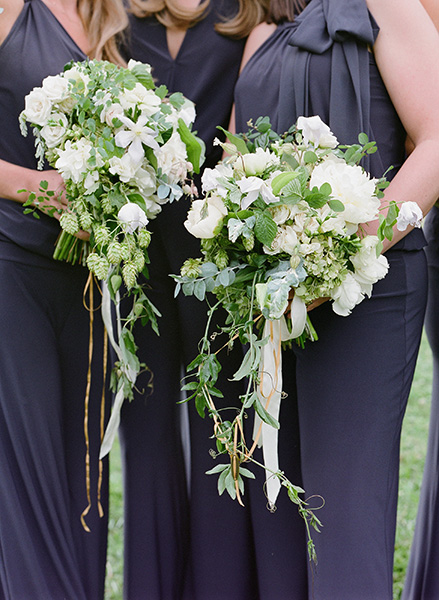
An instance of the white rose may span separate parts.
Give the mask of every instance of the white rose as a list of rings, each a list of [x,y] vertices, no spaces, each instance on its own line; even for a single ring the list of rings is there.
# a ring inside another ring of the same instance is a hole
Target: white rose
[[[161,147],[157,153],[157,165],[167,177],[169,183],[176,184],[186,179],[188,165],[186,147],[182,141],[178,132],[174,131],[169,140]]]
[[[218,196],[210,196],[205,200],[196,200],[192,203],[192,207],[188,213],[187,220],[183,223],[186,228],[194,237],[202,239],[212,239],[221,226],[223,219],[227,214],[227,210],[222,199]]]
[[[345,279],[340,286],[331,291],[331,297],[334,301],[332,305],[333,311],[340,316],[347,316],[351,313],[352,309],[364,299],[364,294],[359,283],[355,278],[352,273],[348,273]]]
[[[239,156],[234,163],[235,168],[239,171],[243,171],[248,176],[261,175],[268,167],[279,163],[279,158],[268,150],[264,150],[261,148],[257,148],[255,153],[249,153]]]
[[[41,134],[48,148],[52,148],[58,145],[62,140],[66,132],[67,127],[68,123],[67,119],[65,115],[61,113],[53,113],[50,118],[49,122],[41,129]]]
[[[151,70],[151,66],[149,64],[140,62],[133,59],[130,59],[128,63],[127,67],[129,70],[133,70],[136,66],[141,66],[141,67],[146,69],[150,74]]]
[[[370,296],[372,291],[372,285],[384,277],[388,271],[389,265],[386,257],[382,255],[376,256],[376,248],[379,241],[376,236],[366,236],[362,241],[361,248],[358,253],[349,258],[355,269],[354,277],[360,284],[364,293]]]
[[[183,121],[188,127],[194,123],[196,115],[195,106],[193,102],[187,99],[185,99],[182,107],[178,110],[171,106],[172,110],[171,114],[166,116],[166,120],[175,128],[179,127],[178,126],[178,120],[182,119]]]
[[[84,89],[84,93],[86,93],[88,89],[88,86],[90,82],[90,78],[88,74],[85,73],[79,68],[75,66],[68,70],[63,73],[64,78],[68,81],[73,81],[79,88],[78,84],[82,84]]]
[[[88,161],[90,158],[92,150],[92,144],[83,138],[73,143],[69,140],[67,140],[64,149],[59,151],[59,157],[55,164],[56,169],[59,171],[65,180],[71,180],[75,183],[79,183],[86,176],[88,169]]]
[[[148,219],[145,213],[136,203],[129,202],[122,206],[118,213],[118,219],[123,225],[124,230],[128,233],[131,234],[138,229],[145,227],[148,223]]]
[[[42,83],[42,88],[47,97],[53,102],[58,102],[62,100],[66,97],[68,90],[69,85],[67,80],[61,75],[54,76],[49,76],[44,79]]]
[[[314,147],[327,148],[334,148],[338,145],[338,140],[333,134],[328,126],[321,120],[319,116],[305,117],[302,116],[298,118],[296,126],[302,133],[303,139],[306,145],[312,144]]]
[[[109,163],[110,166],[109,171],[113,174],[118,175],[121,181],[128,182],[135,177],[137,171],[138,165],[136,161],[132,157],[129,153],[126,153],[120,158],[114,156],[110,158]]]
[[[120,115],[124,115],[124,110],[120,103],[113,103],[108,106],[103,108],[100,115],[100,119],[102,123],[106,123],[109,127],[114,127],[113,120],[119,118]]]
[[[88,173],[84,181],[84,186],[85,188],[88,193],[93,193],[99,186],[99,172],[97,171],[92,171]]]
[[[408,226],[411,226],[420,228],[422,225],[423,214],[419,206],[416,202],[410,201],[401,204],[399,213],[397,219],[397,229],[400,231],[405,231]]]
[[[120,102],[124,109],[129,110],[127,109],[138,107],[144,115],[149,117],[158,112],[162,101],[160,97],[152,90],[148,90],[141,83],[136,83],[134,88],[131,90],[126,89],[119,95]]]
[[[356,232],[359,224],[368,222],[377,218],[378,211],[380,207],[380,201],[375,195],[375,180],[370,178],[360,166],[346,164],[343,160],[330,158],[315,167],[310,178],[310,188],[316,187],[320,188],[323,183],[329,183],[332,190],[331,196],[341,201],[346,208],[338,215],[344,219],[347,225],[347,234],[349,235]]]
[[[41,88],[34,88],[25,98],[25,104],[24,113],[27,121],[31,123],[43,126],[46,124],[51,114],[52,106],[52,102]]]

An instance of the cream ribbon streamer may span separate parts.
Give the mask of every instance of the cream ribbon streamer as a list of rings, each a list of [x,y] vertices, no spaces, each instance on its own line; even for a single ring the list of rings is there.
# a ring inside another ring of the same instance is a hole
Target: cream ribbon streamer
[[[138,371],[129,364],[129,359],[121,333],[122,329],[121,325],[120,310],[120,296],[119,292],[116,293],[115,304],[117,331],[117,342],[114,333],[111,307],[112,303],[107,283],[104,281],[102,291],[102,317],[111,344],[116,353],[119,360],[121,369],[133,386],[138,376]],[[113,444],[120,422],[120,412],[124,399],[124,391],[123,380],[120,378],[113,404],[110,418],[101,445],[99,458],[102,459],[109,453]]]
[[[292,332],[289,331],[284,316],[275,320],[266,320],[262,337],[268,337],[268,342],[263,346],[259,371],[260,375],[260,385],[258,389],[259,400],[270,415],[278,421],[279,417],[282,391],[282,354],[281,342],[296,338],[301,335],[305,327],[307,315],[306,305],[300,298],[295,295],[291,305]],[[266,494],[270,508],[274,507],[281,485],[279,478],[272,475],[279,470],[278,453],[278,430],[262,421],[257,414],[254,423],[253,440],[258,439],[257,445],[263,449],[264,464],[266,468]],[[258,440],[259,429],[261,432]]]

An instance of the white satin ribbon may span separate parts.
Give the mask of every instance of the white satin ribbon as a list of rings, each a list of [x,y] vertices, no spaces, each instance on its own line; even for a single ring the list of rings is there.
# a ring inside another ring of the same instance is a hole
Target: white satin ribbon
[[[114,306],[115,304],[117,332],[117,343],[114,332],[111,307],[112,303],[107,283],[103,282],[102,290],[103,294],[102,299],[102,317],[111,344],[117,355],[121,369],[134,387],[137,377],[138,371],[129,364],[129,357],[126,351],[125,345],[121,336],[122,331],[120,313],[120,295],[117,291]],[[120,423],[120,412],[124,399],[123,379],[119,379],[119,383],[113,403],[111,414],[101,445],[99,458],[102,459],[110,452]]]
[[[268,342],[263,346],[259,372],[261,382],[258,391],[259,400],[270,415],[278,421],[279,417],[282,391],[282,353],[281,342],[296,338],[301,335],[305,327],[307,315],[306,304],[295,295],[291,305],[292,332],[289,331],[284,316],[276,320],[266,320],[262,337],[268,337]],[[258,446],[263,448],[264,464],[266,468],[266,493],[269,505],[273,509],[280,490],[281,484],[279,479],[271,473],[279,471],[278,452],[278,430],[262,421],[259,416],[255,415],[253,437],[255,441],[261,428],[261,432],[258,441]]]

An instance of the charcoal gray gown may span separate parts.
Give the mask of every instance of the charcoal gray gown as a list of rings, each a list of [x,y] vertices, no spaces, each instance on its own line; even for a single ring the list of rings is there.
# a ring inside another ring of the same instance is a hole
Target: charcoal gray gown
[[[439,328],[437,304],[439,275],[439,208],[434,206],[425,219],[424,230],[428,243],[426,250],[429,279],[428,297],[425,327],[433,355],[433,382],[430,421],[426,459],[414,535],[402,598],[406,600],[434,600],[439,597],[439,529],[438,525],[439,509],[439,471],[438,467],[439,457],[439,342],[438,334]]]
[[[283,368],[289,380],[284,387],[288,395],[297,395],[300,439],[300,455],[303,483],[307,495],[320,494],[326,503],[317,515],[324,524],[321,533],[313,534],[319,564],[309,570],[308,598],[315,600],[391,600],[398,483],[400,432],[419,347],[427,294],[427,274],[422,230],[415,230],[386,253],[390,266],[389,274],[374,286],[373,295],[356,307],[348,317],[336,316],[328,302],[313,310],[310,316],[319,336],[319,341],[284,353]],[[302,114],[306,116],[317,114],[330,126],[340,143],[354,143],[362,130],[378,143],[378,151],[365,165],[373,176],[380,177],[391,164],[394,168],[388,175],[393,177],[404,159],[405,133],[381,79],[371,51],[378,29],[363,0],[312,0],[295,22],[282,24],[255,53],[241,73],[235,92],[237,131],[247,130],[246,120],[263,115],[269,115],[276,130],[283,132]],[[296,508],[291,506],[277,513],[287,526]],[[292,437],[289,423],[281,417],[280,438]],[[281,590],[272,589],[271,600],[286,600],[291,597]],[[295,467],[281,456],[280,466],[287,473]],[[265,543],[276,547],[277,540],[265,530]],[[290,536],[290,546],[299,541]]]
[[[83,293],[88,274],[87,269],[58,262],[51,258],[60,227],[56,220],[44,215],[38,220],[31,215],[25,215],[21,204],[0,197],[0,598],[7,600],[97,600],[103,598],[106,556],[108,501],[107,465],[104,466],[101,500],[105,515],[101,520],[97,510],[98,456],[100,441],[100,409],[103,384],[103,326],[96,311],[94,321],[94,351],[92,365],[89,422],[92,508],[85,518],[91,532],[83,530],[80,517],[87,505],[84,424],[84,405],[87,381],[89,338],[89,315],[83,304]],[[28,0],[0,48],[0,159],[31,169],[36,169],[33,134],[24,139],[19,130],[18,115],[24,107],[24,96],[46,76],[58,74],[69,60],[85,60],[85,56],[41,0]],[[17,180],[17,189],[23,185]]]

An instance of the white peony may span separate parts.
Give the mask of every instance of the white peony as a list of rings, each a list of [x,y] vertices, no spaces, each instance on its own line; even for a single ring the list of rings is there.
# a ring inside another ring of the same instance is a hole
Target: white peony
[[[334,301],[332,305],[333,311],[340,316],[347,316],[351,313],[352,309],[364,299],[364,295],[360,283],[355,278],[352,273],[348,273],[342,284],[331,291],[331,297]]]
[[[287,225],[283,225],[280,230],[279,242],[281,250],[291,255],[293,255],[299,243],[297,237],[296,233],[292,227]]]
[[[52,107],[52,103],[42,88],[34,88],[25,98],[25,103],[24,114],[27,120],[31,123],[43,126],[47,123],[51,114]]]
[[[270,209],[271,214],[273,219],[277,225],[281,225],[285,223],[290,218],[291,212],[290,208],[286,205],[279,205]]]
[[[397,219],[397,229],[400,231],[405,231],[408,226],[411,226],[420,228],[422,225],[423,214],[419,206],[416,202],[410,201],[401,204],[399,213]]]
[[[53,102],[59,102],[63,100],[66,96],[68,91],[69,84],[67,80],[61,75],[54,76],[49,76],[44,79],[42,83],[42,88],[46,96]]]
[[[138,229],[145,227],[148,223],[148,219],[146,214],[141,207],[134,203],[129,202],[122,206],[118,213],[118,219],[123,225],[125,232],[131,234]]]
[[[157,165],[167,177],[168,182],[172,184],[176,184],[186,179],[188,166],[186,146],[182,141],[178,132],[174,131],[170,139],[157,151]]]
[[[386,257],[382,255],[376,256],[376,248],[379,241],[376,236],[366,236],[362,241],[362,246],[358,253],[349,258],[355,269],[354,278],[359,282],[363,292],[370,297],[372,290],[372,285],[385,276],[390,268]]]
[[[331,157],[315,167],[310,178],[310,188],[316,187],[320,188],[325,183],[329,183],[332,190],[331,196],[341,201],[345,208],[339,215],[345,220],[347,233],[349,235],[356,232],[360,223],[365,223],[376,219],[380,206],[380,201],[375,195],[375,180],[370,178],[360,166],[346,164],[343,160]]]
[[[56,162],[55,166],[62,176],[64,180],[71,180],[75,183],[79,183],[86,176],[88,169],[88,163],[93,149],[92,144],[87,140],[82,138],[75,142],[67,140],[64,149],[59,151],[59,157]]]
[[[65,115],[61,113],[52,113],[48,123],[41,128],[41,134],[48,148],[52,148],[58,145],[62,140],[66,132],[68,124],[68,121]]]
[[[296,125],[298,129],[302,131],[303,139],[306,145],[312,144],[314,147],[327,148],[335,148],[338,144],[338,140],[333,134],[328,126],[323,122],[319,116],[305,117],[302,116],[298,118]]]
[[[102,123],[105,122],[108,126],[112,127],[114,126],[113,121],[115,119],[119,119],[120,115],[124,115],[124,111],[122,106],[118,103],[113,103],[108,106],[104,107],[100,115],[100,119]]]
[[[218,196],[210,196],[205,200],[196,200],[192,203],[192,207],[188,213],[187,220],[183,223],[186,228],[194,237],[202,239],[212,239],[221,226],[223,219],[227,214],[227,209],[222,199]]]

